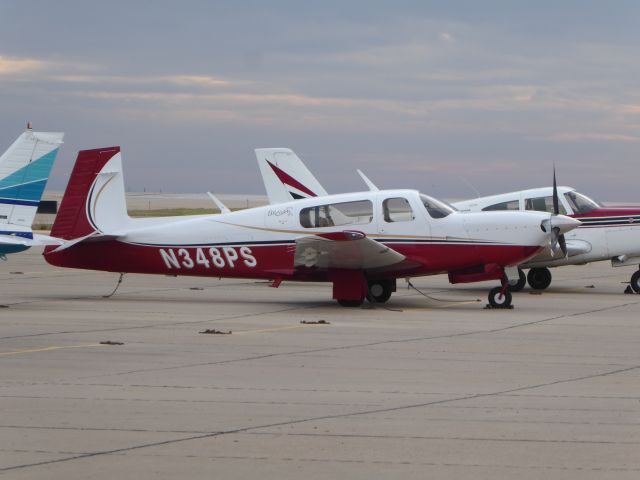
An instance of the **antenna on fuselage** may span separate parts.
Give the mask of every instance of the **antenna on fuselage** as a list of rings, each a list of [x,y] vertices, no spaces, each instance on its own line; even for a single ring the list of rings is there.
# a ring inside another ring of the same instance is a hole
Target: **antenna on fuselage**
[[[231,210],[215,196],[210,192],[206,192],[210,198],[218,208],[219,209],[221,213],[225,214],[226,213],[231,213]]]
[[[359,169],[357,169],[357,172],[361,177],[365,183],[368,187],[370,191],[379,191],[378,187]]]

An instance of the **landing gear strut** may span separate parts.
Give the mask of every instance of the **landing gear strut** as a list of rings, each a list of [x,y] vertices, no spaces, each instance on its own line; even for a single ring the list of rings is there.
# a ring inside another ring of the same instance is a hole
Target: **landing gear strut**
[[[534,289],[539,290],[543,290],[547,288],[551,283],[552,277],[551,273],[548,268],[533,268],[528,271],[527,280],[530,286]]]
[[[635,293],[640,293],[640,269],[639,269],[631,276],[630,285],[632,289]]]
[[[502,286],[493,288],[488,295],[488,300],[491,307],[496,308],[509,308],[512,303],[512,296],[509,288],[509,284],[506,275],[502,280]]]
[[[518,269],[519,278],[516,284],[510,285],[510,290],[513,292],[518,292],[522,290],[526,284],[527,279],[522,269]]]

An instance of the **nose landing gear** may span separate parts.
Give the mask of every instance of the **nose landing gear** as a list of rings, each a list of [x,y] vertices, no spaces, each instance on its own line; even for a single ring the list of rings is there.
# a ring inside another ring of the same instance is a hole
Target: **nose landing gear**
[[[510,291],[508,280],[505,275],[502,280],[502,285],[494,288],[489,292],[488,297],[489,305],[493,308],[511,308],[512,304],[512,295]]]

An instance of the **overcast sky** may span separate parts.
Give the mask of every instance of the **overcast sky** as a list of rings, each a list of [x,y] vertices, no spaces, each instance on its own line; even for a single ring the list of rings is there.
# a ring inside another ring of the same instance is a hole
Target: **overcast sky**
[[[554,161],[560,181],[599,199],[640,202],[638,183],[640,171],[640,1],[345,1],[130,1],[0,0],[0,150],[4,150],[31,120],[37,130],[66,131],[66,139],[48,188],[62,190],[79,149],[118,145],[122,146],[127,189],[181,192],[264,193],[253,151],[257,147],[292,147],[331,193],[364,189],[355,169],[360,168],[382,188],[415,188],[442,198],[463,198],[549,184]]]

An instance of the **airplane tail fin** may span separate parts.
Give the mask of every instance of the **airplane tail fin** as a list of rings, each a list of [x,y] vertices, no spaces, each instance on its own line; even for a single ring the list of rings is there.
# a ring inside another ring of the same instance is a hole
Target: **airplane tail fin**
[[[263,181],[271,204],[282,203],[297,199],[328,195],[326,191],[297,155],[291,150],[287,148],[260,148],[255,150]]]
[[[120,147],[110,147],[79,152],[51,232],[51,236],[67,240],[78,240],[95,236],[116,236],[125,231],[130,219],[127,213]]]
[[[56,132],[34,132],[29,128],[21,134],[0,158],[0,224],[10,224],[31,227],[52,167],[65,134]]]

